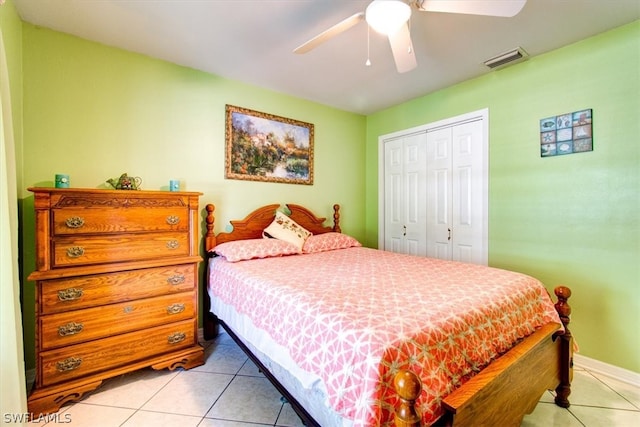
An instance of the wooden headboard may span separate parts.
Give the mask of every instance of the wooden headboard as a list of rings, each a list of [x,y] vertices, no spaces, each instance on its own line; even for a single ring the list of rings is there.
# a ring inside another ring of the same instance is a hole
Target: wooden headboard
[[[249,214],[242,220],[232,220],[230,222],[234,229],[230,232],[223,232],[215,235],[214,231],[214,225],[215,219],[214,214],[215,206],[212,204],[207,204],[205,208],[207,212],[206,221],[205,247],[206,251],[210,251],[218,244],[225,242],[236,240],[255,239],[262,238],[262,232],[273,220],[276,210],[280,208],[279,204],[266,205],[255,210]],[[285,206],[291,212],[288,216],[301,226],[314,234],[320,234],[330,232],[341,232],[339,224],[339,204],[333,205],[333,226],[324,226],[325,218],[317,217],[308,209],[302,206],[294,204],[286,204]]]

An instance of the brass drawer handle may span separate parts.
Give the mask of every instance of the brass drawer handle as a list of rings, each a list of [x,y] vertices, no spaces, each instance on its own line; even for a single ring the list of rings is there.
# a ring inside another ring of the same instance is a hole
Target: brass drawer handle
[[[66,252],[68,257],[72,258],[76,258],[80,257],[84,255],[84,248],[80,246],[76,246],[72,247],[68,247]]]
[[[179,242],[176,240],[171,240],[166,243],[166,247],[171,250],[177,249],[179,246]]]
[[[75,229],[80,228],[84,226],[84,219],[80,217],[69,217],[71,218],[67,218],[65,222],[67,227],[70,228]]]
[[[173,215],[169,215],[166,219],[166,223],[170,225],[176,225],[180,222],[180,218],[177,216]]]
[[[169,306],[167,306],[166,310],[168,314],[172,315],[173,314],[178,314],[184,311],[186,306],[182,303],[176,303]]]
[[[185,276],[181,274],[177,274],[179,275],[175,275],[168,278],[167,281],[170,285],[177,285],[181,284],[185,282]]]
[[[83,289],[79,288],[69,288],[62,290],[58,291],[58,299],[61,301],[72,301],[81,298],[83,295]]]
[[[185,340],[186,338],[186,334],[182,332],[177,332],[168,336],[168,340],[169,344],[176,344],[181,342]]]
[[[70,357],[64,360],[56,362],[56,367],[57,371],[62,372],[67,372],[76,369],[80,366],[82,362],[82,358],[78,357]]]
[[[71,322],[65,325],[59,326],[58,330],[58,334],[63,337],[66,336],[74,335],[81,332],[83,329],[83,324],[81,323]]]

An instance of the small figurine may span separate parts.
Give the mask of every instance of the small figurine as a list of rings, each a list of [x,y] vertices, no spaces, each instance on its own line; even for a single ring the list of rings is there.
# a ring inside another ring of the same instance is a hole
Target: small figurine
[[[125,190],[139,190],[142,180],[140,177],[130,177],[127,173],[123,173],[118,179],[114,178],[115,179],[109,179],[105,181],[116,189]]]

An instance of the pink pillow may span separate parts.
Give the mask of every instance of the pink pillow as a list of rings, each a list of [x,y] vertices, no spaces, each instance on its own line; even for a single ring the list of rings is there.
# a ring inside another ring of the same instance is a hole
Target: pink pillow
[[[278,239],[249,239],[247,240],[239,240],[222,243],[216,246],[213,250],[217,254],[226,258],[228,262],[233,262],[258,258],[278,257],[279,256],[296,254],[300,253],[300,249],[294,244]]]
[[[351,247],[358,247],[363,246],[354,238],[345,234],[334,232],[329,232],[321,234],[309,236],[306,240],[303,247],[303,253],[310,253],[326,251],[338,249],[343,249]]]

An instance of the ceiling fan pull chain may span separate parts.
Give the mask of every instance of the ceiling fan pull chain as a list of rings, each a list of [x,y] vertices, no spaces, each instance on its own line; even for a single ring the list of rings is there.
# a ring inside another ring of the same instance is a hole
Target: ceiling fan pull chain
[[[367,24],[367,59],[365,63],[366,66],[371,66],[370,55],[370,28]]]

